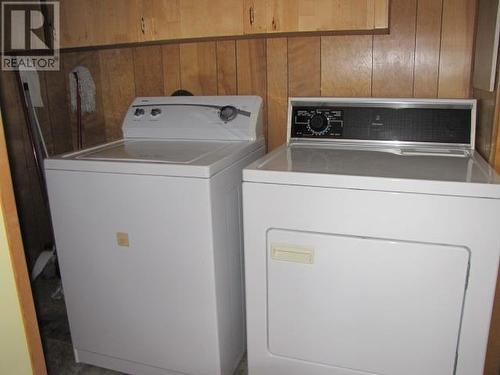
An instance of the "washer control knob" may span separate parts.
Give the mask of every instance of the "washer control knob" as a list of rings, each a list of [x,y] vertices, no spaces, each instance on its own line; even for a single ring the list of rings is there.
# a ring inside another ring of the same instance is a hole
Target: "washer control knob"
[[[136,117],[140,117],[145,114],[145,112],[144,108],[136,108],[134,112],[134,116]]]
[[[219,117],[222,121],[227,122],[232,121],[237,116],[238,112],[237,108],[233,106],[228,105],[226,106],[222,106],[219,110]]]
[[[156,117],[160,115],[161,113],[161,109],[159,108],[155,108],[151,109],[151,116]]]

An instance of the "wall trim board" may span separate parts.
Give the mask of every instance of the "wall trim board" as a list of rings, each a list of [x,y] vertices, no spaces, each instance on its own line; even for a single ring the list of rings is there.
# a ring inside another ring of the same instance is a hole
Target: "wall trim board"
[[[3,123],[0,109],[0,205],[4,218],[8,245],[21,311],[33,374],[38,375],[46,375],[47,373],[45,362],[32,294],[21,235],[16,205],[10,171],[9,161],[6,146]]]

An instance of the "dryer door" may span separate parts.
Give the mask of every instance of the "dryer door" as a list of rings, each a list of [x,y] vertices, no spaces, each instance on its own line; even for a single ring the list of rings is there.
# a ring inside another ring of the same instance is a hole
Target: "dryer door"
[[[268,304],[267,308],[268,332],[268,349],[273,355],[342,368],[380,374],[453,374],[469,263],[469,252],[466,248],[428,243],[407,242],[385,239],[271,229],[267,233]]]

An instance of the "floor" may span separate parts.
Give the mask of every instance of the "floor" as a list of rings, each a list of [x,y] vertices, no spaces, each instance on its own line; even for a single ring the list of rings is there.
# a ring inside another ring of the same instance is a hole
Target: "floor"
[[[75,362],[72,348],[71,339],[65,308],[64,299],[56,300],[51,298],[51,294],[55,291],[58,285],[58,279],[54,278],[47,279],[39,278],[32,284],[37,311],[47,366],[49,375],[117,375],[122,373],[85,364]],[[243,359],[234,375],[247,375],[246,359]]]

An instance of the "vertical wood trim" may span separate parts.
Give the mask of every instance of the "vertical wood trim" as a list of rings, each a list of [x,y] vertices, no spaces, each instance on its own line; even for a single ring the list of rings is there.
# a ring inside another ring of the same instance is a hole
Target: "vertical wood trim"
[[[174,92],[182,88],[181,79],[180,56],[180,49],[179,44],[167,44],[162,46],[163,79],[163,83],[164,87],[163,91],[163,95],[170,96]]]
[[[417,0],[390,0],[391,26],[391,31],[390,35],[375,35],[373,45],[373,96],[378,97],[409,97],[413,96],[415,39],[416,12]]]
[[[372,36],[330,36],[326,37],[321,37],[321,96],[371,97],[372,73],[372,46],[373,40]]]
[[[228,41],[218,41],[216,46],[217,62],[217,87],[218,95],[237,95],[237,83],[236,60],[236,42],[230,40]]]
[[[266,39],[248,39],[244,40],[236,40],[237,69],[238,95],[259,95],[264,101],[263,115],[264,121],[264,127],[263,132],[267,140],[267,106],[266,102],[267,96],[267,75],[266,68],[267,64],[266,47]]]
[[[272,150],[286,142],[287,120],[288,85],[287,48],[287,38],[272,38],[267,40],[267,93],[268,115],[268,149]]]
[[[451,98],[470,97],[471,93],[471,73],[474,27],[476,4],[476,0],[444,0],[440,57],[438,96],[442,98]]]
[[[105,49],[99,51],[99,58],[101,69],[102,98],[104,109],[106,141],[110,141],[118,139],[122,137],[122,123],[124,114],[134,98],[136,90],[134,80],[134,67],[132,49]]]
[[[415,70],[414,97],[424,97],[433,98],[437,97],[438,91],[439,61],[439,55],[441,39],[441,30],[442,10],[443,4],[442,0],[418,0],[416,32],[415,59]]]
[[[182,88],[191,92],[195,95],[217,95],[217,75],[216,52],[216,47],[215,42],[200,42],[198,43],[184,43],[180,45],[180,60]]]
[[[13,189],[7,152],[2,118],[0,112],[0,204],[4,217],[6,229],[7,239],[18,295],[19,301],[33,373],[37,375],[46,375],[47,373],[45,362],[32,294],[21,235],[15,199]]]
[[[288,83],[290,96],[321,96],[321,38],[316,37],[293,37],[288,39],[288,70],[289,74]]]
[[[151,45],[153,46],[137,47],[133,48],[134,77],[136,96],[161,96],[164,90],[163,77],[163,72],[162,53],[161,46],[157,45]]]

